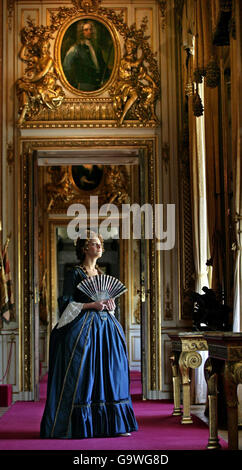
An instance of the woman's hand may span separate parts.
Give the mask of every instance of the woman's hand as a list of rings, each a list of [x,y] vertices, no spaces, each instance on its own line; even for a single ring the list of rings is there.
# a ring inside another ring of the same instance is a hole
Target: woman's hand
[[[87,303],[83,305],[83,309],[94,309],[98,311],[102,311],[106,309],[106,310],[110,311],[114,311],[116,307],[114,299],[108,299],[110,300],[99,301],[88,303]]]
[[[107,302],[109,301],[95,301],[97,302],[93,302],[92,307],[94,309],[100,311],[102,311],[107,308]]]
[[[106,301],[107,309],[109,311],[114,311],[116,307],[114,299],[108,299],[110,300]]]

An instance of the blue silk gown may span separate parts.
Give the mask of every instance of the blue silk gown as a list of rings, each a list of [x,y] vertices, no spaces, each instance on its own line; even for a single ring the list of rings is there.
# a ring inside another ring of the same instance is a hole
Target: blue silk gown
[[[45,408],[41,423],[40,438],[69,438],[76,439],[83,438],[112,436],[137,430],[138,426],[134,415],[129,388],[129,369],[124,332],[120,324],[114,316],[106,311],[100,313],[95,310],[81,310],[73,320],[58,329],[56,325],[51,333],[47,396]],[[77,288],[78,283],[87,277],[80,267],[74,267],[70,272],[68,278],[65,282],[63,296],[59,300],[60,311],[63,312],[70,302],[89,303],[90,299]]]

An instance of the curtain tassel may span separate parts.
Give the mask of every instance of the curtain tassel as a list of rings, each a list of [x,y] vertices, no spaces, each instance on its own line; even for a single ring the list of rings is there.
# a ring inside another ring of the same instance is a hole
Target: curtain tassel
[[[196,117],[199,117],[203,115],[203,111],[204,109],[201,98],[198,92],[198,89],[196,89],[196,91],[194,95],[193,96],[193,102],[192,104],[193,108],[193,112]]]
[[[206,76],[205,80],[206,86],[211,87],[209,88],[214,88],[218,86],[220,81],[220,69],[215,58],[213,57],[211,57],[210,61],[207,66],[206,72]]]

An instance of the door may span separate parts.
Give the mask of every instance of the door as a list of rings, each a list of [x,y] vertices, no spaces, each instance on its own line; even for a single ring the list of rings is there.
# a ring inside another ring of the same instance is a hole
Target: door
[[[31,228],[31,232],[29,240],[30,245],[29,249],[30,259],[31,286],[30,294],[31,296],[31,308],[33,341],[32,348],[32,375],[34,395],[34,400],[39,401],[39,272],[38,274],[39,268],[38,237],[39,237],[38,230],[38,165],[36,152],[33,152],[31,170],[32,181],[31,188],[32,199],[30,202],[32,206],[32,211],[29,212],[32,214],[32,220],[29,225]]]
[[[147,399],[148,389],[148,378],[149,374],[148,367],[148,354],[149,322],[148,323],[150,293],[149,286],[149,265],[148,261],[149,251],[149,240],[145,240],[145,224],[144,213],[142,213],[141,224],[140,256],[140,283],[141,327],[141,364],[142,386],[142,395],[143,399]],[[140,161],[140,204],[141,206],[146,203],[148,199],[147,195],[148,181],[148,177],[145,162],[145,156],[141,150]]]

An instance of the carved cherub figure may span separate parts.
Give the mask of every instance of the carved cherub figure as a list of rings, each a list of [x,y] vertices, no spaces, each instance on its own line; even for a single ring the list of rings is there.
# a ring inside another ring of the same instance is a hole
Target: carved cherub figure
[[[60,106],[64,97],[64,93],[61,86],[56,84],[58,76],[54,61],[51,57],[49,52],[50,44],[48,40],[44,40],[37,44],[34,44],[32,50],[25,41],[20,52],[20,58],[28,64],[26,71],[27,73],[25,77],[18,79],[16,84],[18,99],[19,97],[19,111],[20,115],[18,120],[18,124],[21,125],[26,118],[26,115],[31,115],[35,114],[40,110],[42,106],[50,109],[54,109]]]
[[[157,86],[152,77],[148,74],[147,69],[144,64],[144,56],[143,52],[138,59],[138,47],[135,41],[131,39],[127,39],[125,46],[125,52],[120,64],[118,75],[117,85],[114,90],[114,109],[118,118],[119,124],[122,124],[128,112],[134,104],[136,104],[135,111],[136,116],[141,120],[145,121],[148,119],[156,119],[155,112],[155,97]]]

